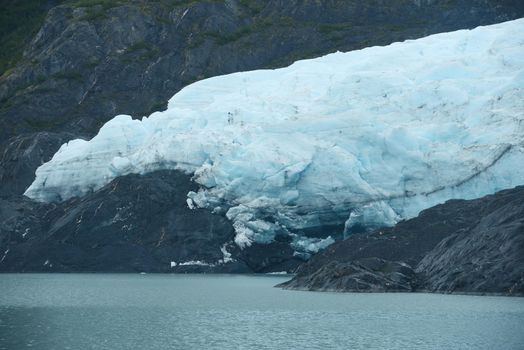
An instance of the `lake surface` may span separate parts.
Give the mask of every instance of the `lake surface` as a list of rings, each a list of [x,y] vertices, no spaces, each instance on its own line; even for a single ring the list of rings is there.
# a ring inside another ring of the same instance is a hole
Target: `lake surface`
[[[485,349],[524,349],[524,298],[418,294],[346,294],[286,291],[272,287],[288,278],[279,276],[119,274],[0,274],[0,349],[168,349]]]

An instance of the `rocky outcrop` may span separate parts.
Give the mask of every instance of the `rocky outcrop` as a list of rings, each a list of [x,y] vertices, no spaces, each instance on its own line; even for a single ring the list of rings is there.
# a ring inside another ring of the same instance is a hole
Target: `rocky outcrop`
[[[416,278],[415,273],[411,267],[405,263],[388,261],[383,259],[375,258],[365,258],[347,262],[342,262],[332,261],[322,266],[311,274],[298,276],[290,281],[280,285],[287,289],[325,291],[384,292],[412,292],[415,288]]]
[[[426,291],[448,293],[463,293],[524,295],[524,187],[520,186],[475,200],[452,200],[424,211],[416,218],[399,223],[394,227],[376,231],[369,235],[355,235],[334,244],[301,266],[296,277],[280,286],[288,289],[345,291]]]
[[[468,227],[454,232],[444,239],[421,260],[417,267],[417,272],[424,276],[424,284],[419,287],[429,291],[442,292],[472,292],[481,293],[524,294],[524,188],[521,187],[515,191],[504,191],[483,201],[476,202],[483,207],[475,221],[472,221]]]
[[[36,203],[22,197],[18,200],[0,200],[0,271],[40,271],[69,272],[73,271],[168,272],[265,272],[294,270],[303,261],[295,257],[288,242],[275,242],[269,245],[253,245],[242,250],[233,241],[235,233],[231,223],[222,215],[202,209],[190,209],[185,201],[187,193],[198,189],[189,176],[178,171],[155,171],[146,175],[129,175],[116,179],[106,186],[82,198],[76,198],[57,204],[46,204]]]

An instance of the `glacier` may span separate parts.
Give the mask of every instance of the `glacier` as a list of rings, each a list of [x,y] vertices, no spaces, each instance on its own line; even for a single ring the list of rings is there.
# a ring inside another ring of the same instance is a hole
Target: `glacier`
[[[64,144],[51,160],[37,168],[35,179],[24,195],[39,201],[61,201],[96,190],[117,177],[132,173],[142,174],[162,169],[178,169],[191,174],[202,190],[188,193],[187,204],[190,208],[207,208],[226,215],[232,221],[236,231],[235,241],[241,248],[256,242],[269,243],[279,234],[292,235],[295,251],[314,252],[334,241],[322,233],[323,227],[334,226],[349,234],[361,227],[370,228],[389,225],[417,215],[421,210],[453,198],[471,199],[524,183],[524,18],[494,25],[429,36],[424,38],[299,61],[286,68],[235,73],[202,80],[184,88],[170,99],[167,110],[137,120],[125,115],[118,115],[104,125],[92,140],[74,140]]]

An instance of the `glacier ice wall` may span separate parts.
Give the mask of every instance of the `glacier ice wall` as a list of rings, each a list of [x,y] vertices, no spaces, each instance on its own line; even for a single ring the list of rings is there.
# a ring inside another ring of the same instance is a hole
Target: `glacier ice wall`
[[[423,209],[452,198],[474,198],[524,183],[524,19],[495,25],[430,36],[422,39],[345,53],[336,53],[315,59],[299,61],[286,68],[237,73],[203,80],[184,88],[171,99],[167,110],[139,120],[121,114],[105,124],[91,141],[75,140],[63,145],[50,161],[37,169],[36,178],[25,194],[39,201],[60,201],[98,189],[116,177],[131,173],[145,173],[160,169],[175,168],[194,174],[194,180],[206,189],[188,195],[188,205],[226,211],[237,232],[236,241],[241,247],[253,241],[268,242],[280,231],[290,232],[346,222],[346,227],[391,225],[400,219],[412,217]],[[297,248],[316,249],[313,241],[303,238],[294,240]]]

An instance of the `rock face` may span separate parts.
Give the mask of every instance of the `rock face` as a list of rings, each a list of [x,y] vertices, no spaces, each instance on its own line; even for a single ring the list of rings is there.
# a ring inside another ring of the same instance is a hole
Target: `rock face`
[[[65,132],[56,133],[50,132],[35,132],[37,133],[16,136],[10,139],[0,156],[0,197],[6,197],[23,193],[28,186],[33,182],[36,168],[51,159],[53,152],[59,149],[62,144],[73,138],[73,134]]]
[[[414,290],[414,283],[416,283],[415,273],[409,265],[401,262],[393,262],[377,258],[366,258],[342,263],[336,261],[332,261],[322,266],[311,274],[299,277],[292,280],[281,285],[288,289],[304,290],[327,291],[382,292],[410,292]]]
[[[424,291],[451,293],[466,293],[524,295],[524,187],[520,186],[510,190],[506,190],[475,200],[452,200],[424,211],[416,218],[399,223],[394,227],[376,231],[369,236],[355,235],[332,245],[301,266],[296,277],[280,286],[288,289],[344,291]]]
[[[288,242],[278,242],[262,247],[254,246],[241,250],[233,242],[235,233],[231,223],[224,216],[202,209],[190,209],[186,202],[186,192],[198,189],[189,176],[177,171],[158,171],[143,176],[131,175],[118,178],[99,190],[81,198],[75,198],[59,204],[38,204],[26,199],[0,201],[0,271],[58,271],[173,272],[265,272],[294,270],[302,261],[294,256]]]
[[[477,218],[465,228],[454,232],[444,239],[420,261],[417,267],[417,272],[425,276],[424,283],[421,288],[431,291],[442,292],[466,292],[516,294],[524,294],[524,188],[520,187],[515,191],[502,191],[497,195],[478,203],[481,208],[477,214]]]
[[[0,268],[5,271],[170,271],[170,261],[184,261],[197,260],[214,262],[224,257],[219,247],[232,238],[233,229],[225,218],[206,212],[192,211],[182,202],[178,201],[191,184],[187,176],[172,172],[160,172],[145,177],[129,176],[118,179],[92,195],[69,201],[58,206],[52,205],[33,206],[23,201],[15,211],[21,211],[25,221],[14,218],[3,222],[4,236],[2,242],[2,251],[6,252]]]

